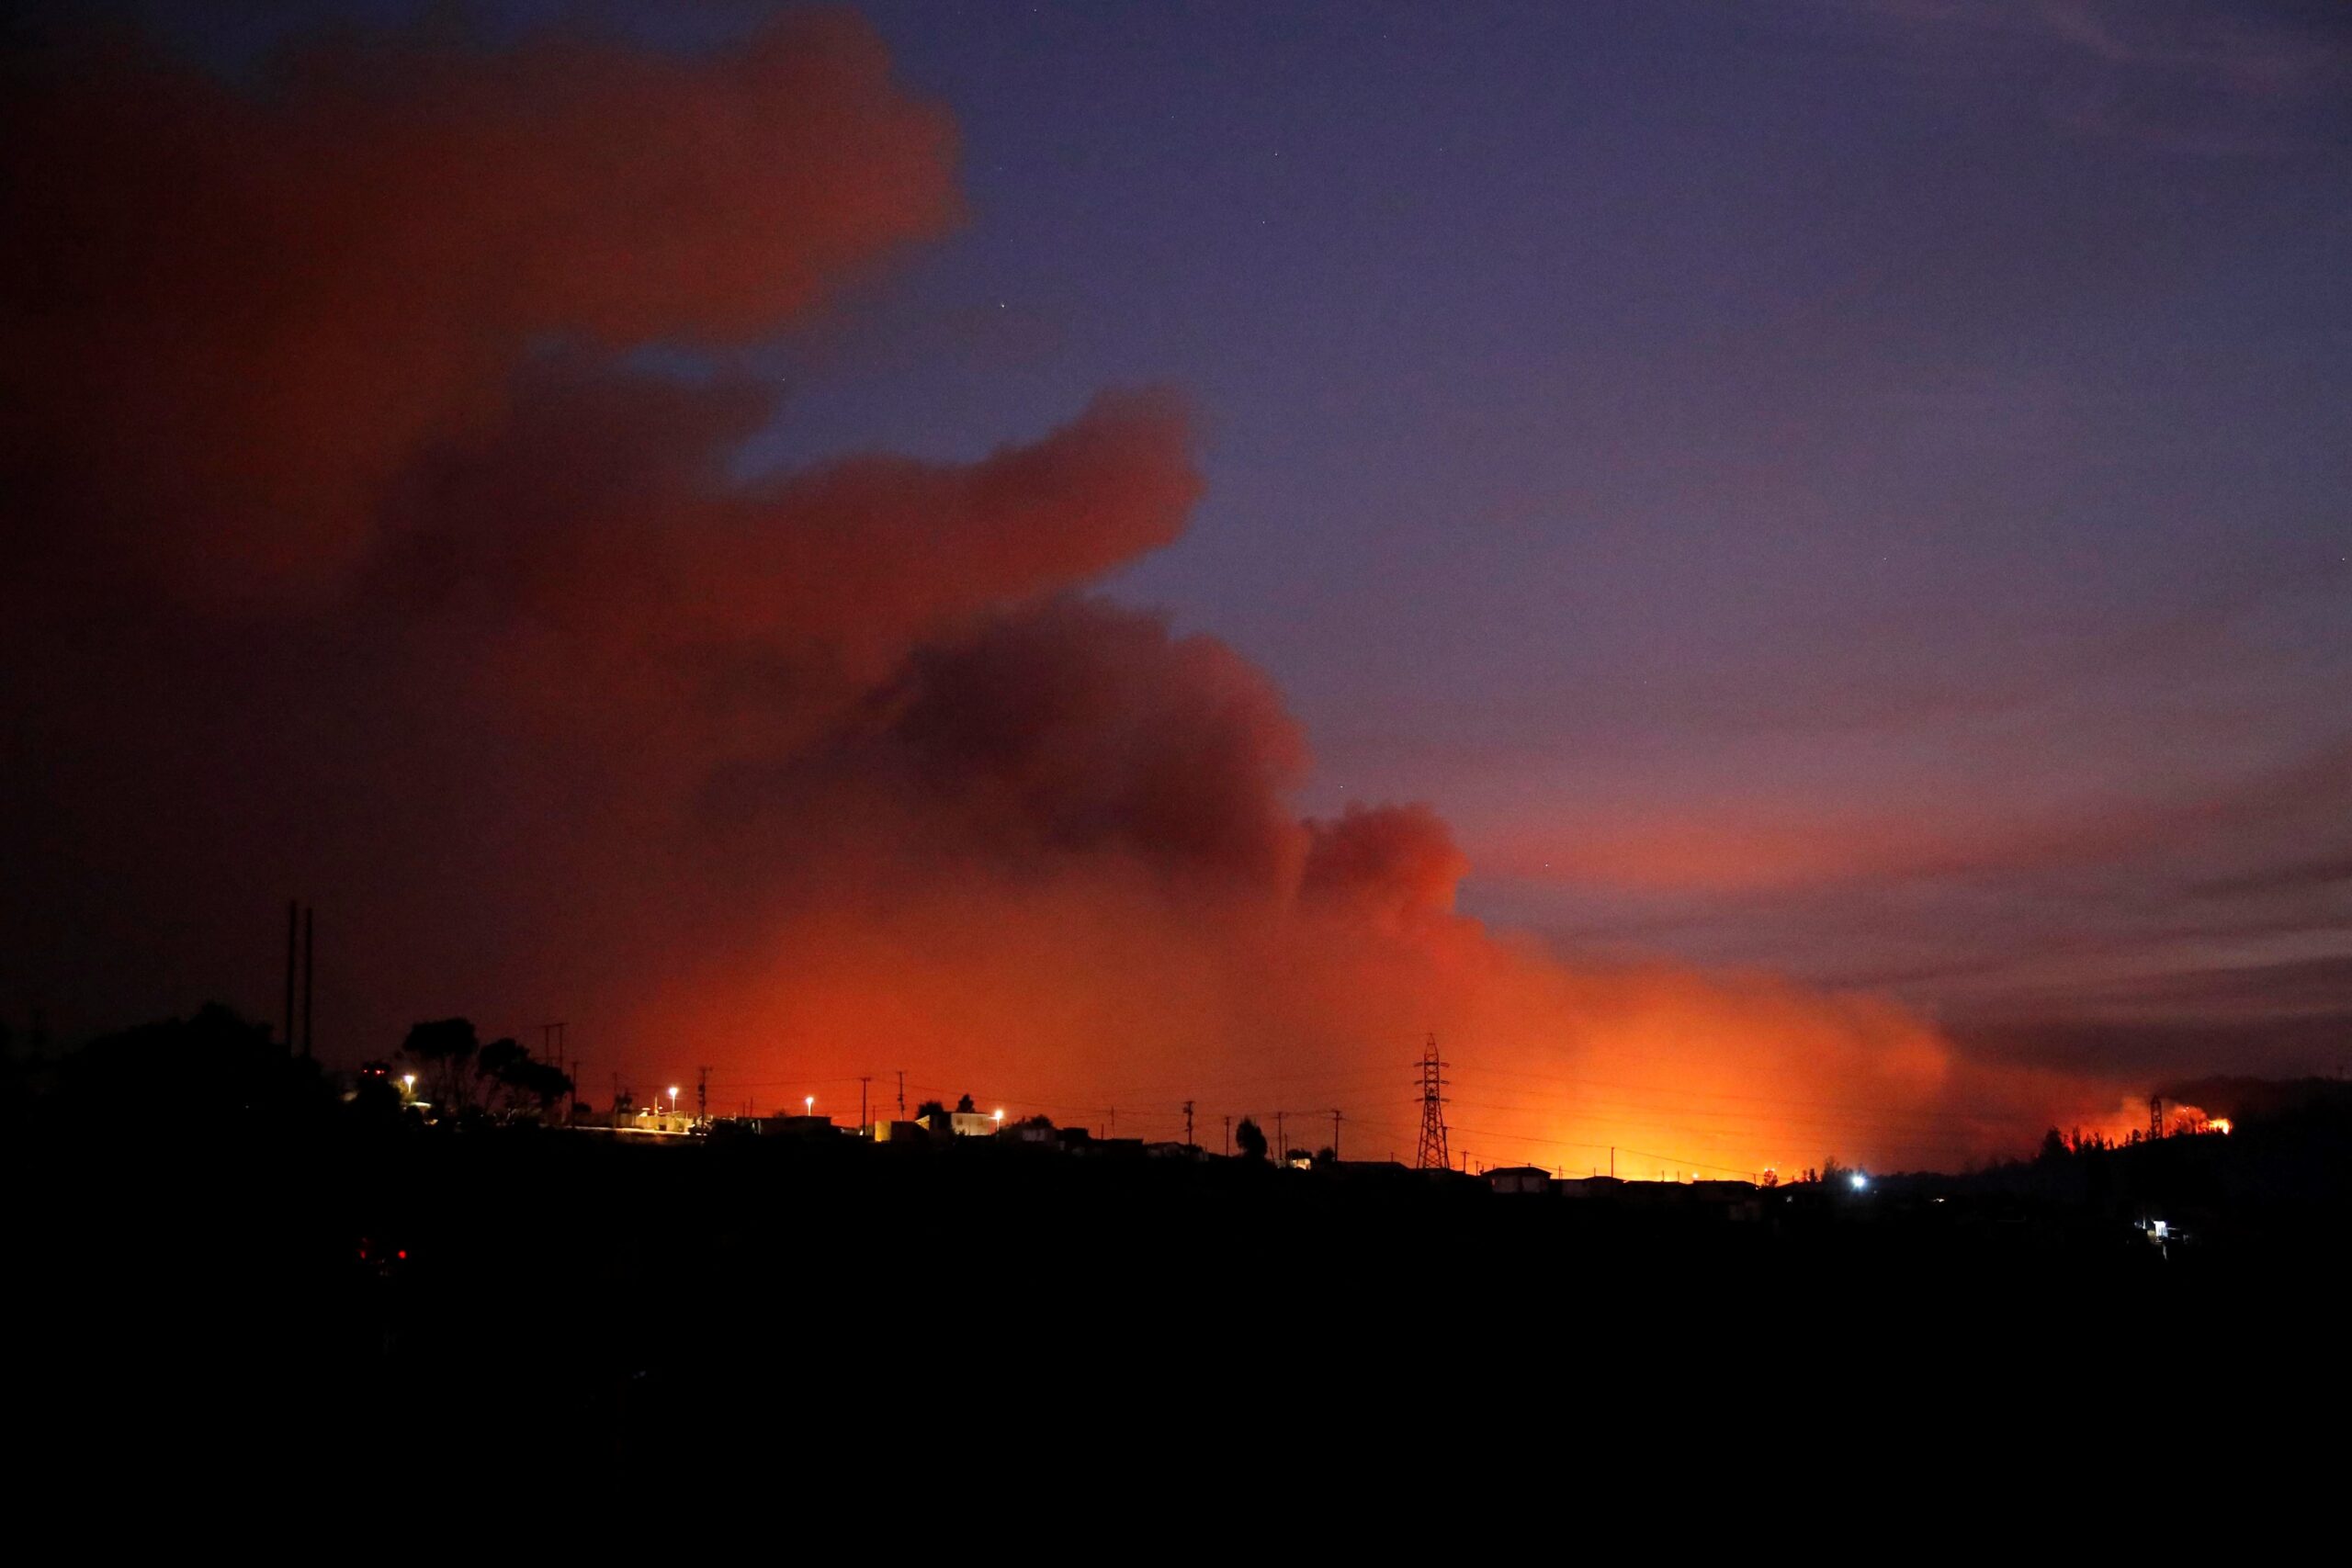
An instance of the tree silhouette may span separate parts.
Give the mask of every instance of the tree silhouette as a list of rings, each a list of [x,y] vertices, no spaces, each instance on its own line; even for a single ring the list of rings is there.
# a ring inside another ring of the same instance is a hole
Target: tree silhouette
[[[572,1092],[574,1086],[571,1077],[552,1064],[537,1060],[529,1050],[509,1037],[481,1046],[474,1065],[477,1077],[489,1082],[485,1100],[508,1116],[530,1111],[543,1117],[550,1113],[556,1104]]]
[[[473,1070],[478,1077],[485,1080],[493,1092],[508,1084],[528,1058],[528,1053],[517,1041],[510,1037],[503,1037],[481,1045],[476,1055]]]
[[[469,1019],[453,1018],[416,1023],[408,1032],[400,1054],[417,1066],[427,1089],[426,1099],[452,1112],[463,1110],[470,1104],[472,1062],[480,1047],[475,1027]]]
[[[1234,1141],[1242,1156],[1248,1160],[1262,1162],[1268,1157],[1268,1141],[1263,1132],[1252,1119],[1245,1117],[1237,1125],[1234,1132]]]
[[[461,1114],[480,1108],[509,1118],[522,1111],[546,1115],[575,1089],[572,1078],[552,1064],[537,1060],[527,1048],[510,1037],[481,1043],[470,1020],[457,1018],[418,1023],[410,1030],[401,1054],[418,1066],[428,1089],[428,1098],[448,1114]]]
[[[161,1020],[95,1038],[62,1062],[58,1087],[66,1104],[140,1122],[186,1122],[192,1125],[235,1116],[284,1116],[319,1108],[331,1100],[328,1086],[310,1059],[292,1056],[265,1023],[250,1022],[222,1004],[208,1003],[191,1018]]]

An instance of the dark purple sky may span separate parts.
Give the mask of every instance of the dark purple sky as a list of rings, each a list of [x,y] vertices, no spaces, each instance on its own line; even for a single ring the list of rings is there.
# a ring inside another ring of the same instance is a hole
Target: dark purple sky
[[[1889,990],[1979,1041],[2060,1060],[2128,1048],[2150,1067],[2334,1068],[2352,1010],[2352,10],[2337,3],[2178,5],[2136,0],[1791,0],[1772,5],[1236,4],[862,4],[908,79],[960,125],[968,222],[785,340],[726,356],[790,384],[781,420],[743,452],[749,469],[873,447],[963,460],[1068,421],[1102,386],[1173,385],[1200,412],[1208,490],[1184,538],[1117,579],[1114,593],[1227,639],[1279,682],[1315,748],[1303,808],[1328,814],[1351,798],[1433,801],[1473,863],[1463,907],[1589,955],[1651,952]],[[486,32],[573,12],[659,46],[691,49],[741,33],[765,6],[612,6],[492,10]],[[208,6],[131,6],[160,33],[228,72],[332,8],[288,5],[224,31]],[[405,20],[425,6],[340,7],[366,22]]]
[[[876,344],[786,360],[809,381],[781,452],[871,437],[952,451],[1057,418],[1101,381],[1171,379],[1207,411],[1210,491],[1191,535],[1123,585],[1265,661],[1305,718],[1318,757],[1310,807],[1358,795],[1438,801],[1472,856],[1465,906],[1581,948],[1651,949],[1886,986],[1947,1016],[2162,1010],[2181,1028],[2184,1064],[2252,1011],[2322,1011],[2329,1023],[2255,1031],[2301,1057],[2352,1008],[2352,16],[2344,7],[1887,0],[1887,4],[1061,7],[874,7],[913,78],[947,95],[966,128],[975,222],[878,307],[923,344],[961,328],[962,364]]]

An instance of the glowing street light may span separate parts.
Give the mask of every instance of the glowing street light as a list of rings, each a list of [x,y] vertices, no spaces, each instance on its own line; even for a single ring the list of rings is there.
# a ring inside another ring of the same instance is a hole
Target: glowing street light
[[[1868,1179],[1865,1175],[1858,1172],[1852,1175],[1850,1179],[1851,1187],[1856,1190],[1864,1190],[1868,1185]]]
[[[667,1090],[671,1102],[671,1113],[674,1117],[676,1111],[676,1104],[679,1089],[677,1086],[671,1086]]]
[[[1004,1116],[1004,1111],[1001,1108],[993,1111],[993,1120],[1000,1131]]]
[[[413,1073],[403,1075],[401,1080],[404,1086],[404,1092],[408,1098],[413,1098],[413,1090],[416,1076]]]
[[[804,1114],[813,1115],[813,1094],[804,1097]]]

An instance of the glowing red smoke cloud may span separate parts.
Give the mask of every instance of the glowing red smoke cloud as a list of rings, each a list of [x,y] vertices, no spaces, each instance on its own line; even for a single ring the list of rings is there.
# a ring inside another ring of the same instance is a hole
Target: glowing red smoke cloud
[[[1310,822],[1287,803],[1311,765],[1306,741],[1269,680],[1231,648],[1086,593],[1105,572],[1176,537],[1201,488],[1183,405],[1164,393],[1107,395],[1044,438],[960,466],[868,455],[752,482],[729,477],[730,455],[775,413],[769,389],[722,374],[692,387],[629,371],[620,351],[655,340],[727,345],[790,328],[837,282],[955,219],[949,125],[893,83],[877,43],[854,20],[786,21],[729,54],[673,61],[560,37],[484,56],[410,44],[300,56],[254,99],[132,54],[54,56],[15,85],[7,114],[5,403],[10,606],[0,688],[46,761],[0,795],[23,887],[6,934],[91,1015],[187,1002],[256,964],[246,935],[297,886],[328,912],[328,1035],[354,1056],[388,1051],[411,1019],[468,1011],[503,1031],[564,1015],[591,1073],[667,1083],[709,1063],[718,1104],[846,1103],[854,1076],[907,1066],[921,1086],[1166,1136],[1187,1098],[1204,1118],[1294,1111],[1317,1142],[1336,1107],[1350,1156],[1410,1148],[1410,1058],[1433,1030],[1454,1062],[1456,1145],[1487,1161],[1727,1174],[1843,1159],[1926,1165],[2011,1149],[2114,1092],[1967,1061],[1923,1021],[1877,1000],[1813,995],[1770,976],[1579,965],[1455,912],[1465,858],[1429,807],[1361,806]]]
[[[314,51],[284,62],[263,95],[235,96],[186,68],[119,50],[34,55],[12,72],[2,144],[10,232],[37,237],[0,258],[13,478],[33,487],[32,543],[95,531],[124,555],[108,568],[142,567],[179,585],[254,593],[320,584],[365,556],[382,494],[426,446],[498,414],[514,365],[541,339],[559,335],[609,347],[664,339],[737,342],[802,312],[843,275],[896,244],[937,232],[955,217],[948,121],[894,85],[880,44],[851,18],[788,18],[732,55],[678,62],[559,36],[500,55],[381,39]]]

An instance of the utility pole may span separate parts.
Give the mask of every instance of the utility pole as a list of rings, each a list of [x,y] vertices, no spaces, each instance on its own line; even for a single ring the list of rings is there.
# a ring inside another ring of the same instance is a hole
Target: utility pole
[[[1190,1149],[1193,1145],[1193,1123],[1194,1101],[1188,1100],[1182,1105],[1185,1127],[1184,1144]]]
[[[1448,1065],[1441,1059],[1435,1034],[1430,1033],[1420,1063],[1419,1085],[1422,1097],[1422,1113],[1416,1163],[1419,1169],[1452,1169],[1448,1143],[1448,1131],[1442,1113],[1445,1099],[1441,1090],[1450,1083],[1442,1075]]]
[[[696,1070],[697,1076],[696,1089],[697,1121],[707,1122],[708,1116],[707,1088],[711,1067],[707,1066],[699,1066]]]
[[[860,1111],[860,1128],[870,1131],[871,1124],[868,1118],[867,1088],[871,1081],[871,1075],[862,1075],[859,1078],[861,1089]]]
[[[1116,1116],[1115,1107],[1106,1109],[1107,1123],[1108,1130],[1105,1137],[1115,1138]]]
[[[565,1022],[559,1021],[542,1023],[543,1041],[541,1059],[552,1062],[560,1070],[563,1069],[565,1054]]]
[[[307,1057],[312,1054],[312,976],[314,970],[315,944],[314,908],[298,900],[288,900],[282,1024],[282,1040],[289,1054],[297,1052]],[[300,979],[300,1011],[299,1034],[296,1007],[298,972]]]
[[[1333,1127],[1332,1153],[1334,1164],[1338,1164],[1340,1149],[1340,1128],[1343,1118],[1342,1111],[1336,1108],[1330,1111]]]
[[[1223,1115],[1224,1132],[1224,1155],[1229,1158],[1231,1153],[1231,1139],[1233,1118],[1229,1112]]]
[[[897,1095],[897,1105],[899,1120],[904,1120],[906,1111],[905,1090],[905,1069],[897,1069],[898,1090]]]
[[[2162,1108],[2162,1099],[2160,1095],[2151,1095],[2148,1103],[2150,1120],[2148,1136],[2151,1142],[2160,1140],[2164,1135],[2164,1128]]]
[[[1277,1163],[1287,1165],[1287,1147],[1284,1128],[1285,1112],[1280,1110],[1275,1112],[1277,1126]]]

